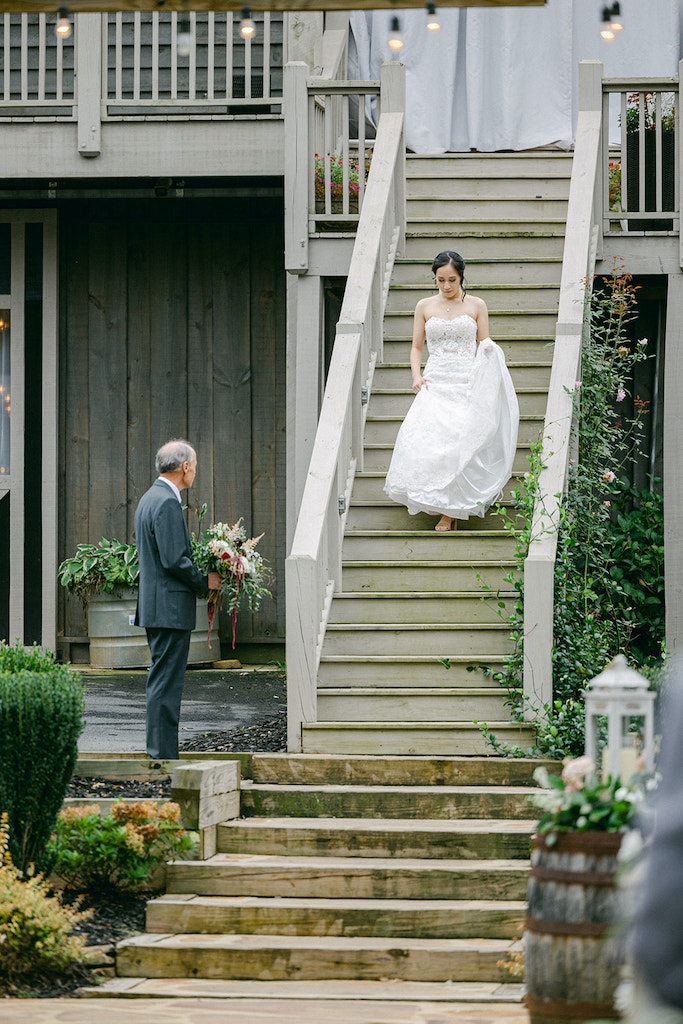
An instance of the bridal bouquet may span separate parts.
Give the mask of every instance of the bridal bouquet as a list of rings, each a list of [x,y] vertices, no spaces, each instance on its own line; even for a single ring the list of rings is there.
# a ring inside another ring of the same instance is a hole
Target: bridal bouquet
[[[232,619],[232,645],[234,649],[237,611],[240,600],[246,597],[250,610],[257,611],[264,596],[272,596],[267,588],[270,578],[270,571],[261,555],[255,548],[262,536],[248,539],[241,519],[232,525],[216,523],[202,531],[198,539],[193,537],[192,542],[194,563],[202,573],[217,572],[221,578],[221,587],[219,591],[210,591],[208,598],[209,644],[217,607],[222,608],[224,600]],[[206,504],[199,514],[200,523],[206,511]]]

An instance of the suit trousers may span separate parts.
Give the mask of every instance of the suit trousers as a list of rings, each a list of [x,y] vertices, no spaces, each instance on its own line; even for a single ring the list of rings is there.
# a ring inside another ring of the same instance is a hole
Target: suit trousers
[[[155,758],[178,759],[178,727],[182,695],[190,641],[191,631],[167,628],[147,627],[146,632],[151,654],[151,663],[146,686],[146,746],[148,755]]]

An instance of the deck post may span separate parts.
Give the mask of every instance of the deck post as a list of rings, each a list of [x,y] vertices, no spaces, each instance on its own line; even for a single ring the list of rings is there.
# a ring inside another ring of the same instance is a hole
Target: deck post
[[[283,105],[284,121],[284,179],[285,201],[284,221],[285,233],[285,268],[288,272],[302,274],[308,270],[308,200],[309,178],[313,168],[309,167],[308,116],[308,97],[307,80],[309,73],[308,65],[303,62],[289,62],[284,69]]]
[[[76,85],[78,136],[78,152],[82,157],[91,158],[99,156],[101,151],[101,108],[102,84],[102,13],[84,13],[76,15]]]

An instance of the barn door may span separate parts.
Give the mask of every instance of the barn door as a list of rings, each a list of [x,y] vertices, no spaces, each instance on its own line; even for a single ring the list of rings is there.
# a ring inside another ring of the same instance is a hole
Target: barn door
[[[36,642],[54,650],[56,626],[57,450],[57,266],[56,212],[50,210],[0,211],[0,638],[28,645]]]

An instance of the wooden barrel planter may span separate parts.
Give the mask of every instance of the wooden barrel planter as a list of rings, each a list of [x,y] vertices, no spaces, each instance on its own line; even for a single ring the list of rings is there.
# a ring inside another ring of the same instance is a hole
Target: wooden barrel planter
[[[614,1008],[614,997],[623,961],[623,942],[612,934],[612,927],[619,917],[619,895],[613,883],[622,834],[577,831],[558,834],[554,845],[546,846],[546,836],[534,836],[532,843],[532,864],[527,893],[527,915],[524,934],[525,996],[531,1024],[581,1024],[599,1019],[618,1019],[619,1015]]]

